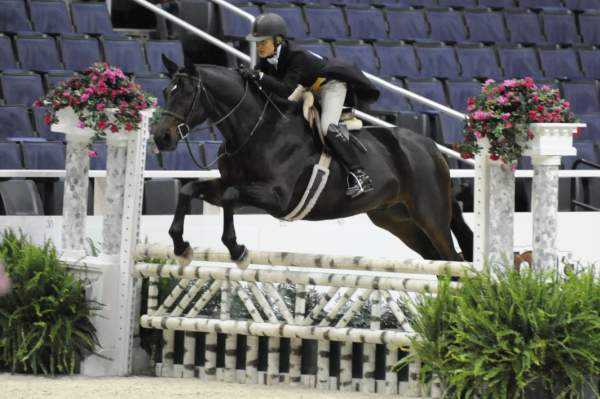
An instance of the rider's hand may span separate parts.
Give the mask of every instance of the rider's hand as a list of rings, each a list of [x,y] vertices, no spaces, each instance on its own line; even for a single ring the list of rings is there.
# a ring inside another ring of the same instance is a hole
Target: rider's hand
[[[250,80],[259,81],[261,77],[261,75],[260,71],[252,69],[249,69],[244,66],[240,67],[239,72],[242,78],[246,80]]]

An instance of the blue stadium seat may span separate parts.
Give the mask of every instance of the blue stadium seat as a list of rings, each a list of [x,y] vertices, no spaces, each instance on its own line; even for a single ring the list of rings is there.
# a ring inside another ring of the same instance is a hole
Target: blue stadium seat
[[[542,33],[540,21],[538,15],[527,10],[515,9],[506,9],[504,14],[506,23],[510,38],[511,43],[541,44],[547,42]]]
[[[579,15],[579,22],[581,35],[584,43],[593,45],[596,44],[600,44],[600,10],[589,10]]]
[[[39,216],[44,215],[43,206],[36,184],[30,180],[25,180],[15,179],[2,182],[0,182],[0,214],[11,215],[20,215]]]
[[[17,69],[17,61],[12,48],[12,43],[10,37],[4,35],[0,33],[0,70],[11,69]]]
[[[61,142],[21,142],[25,169],[65,169],[65,145]]]
[[[25,5],[27,3],[23,0],[0,0],[0,32],[10,32],[14,33],[18,32],[31,31],[32,29],[31,23],[28,17]]]
[[[31,17],[34,29],[39,32],[50,33],[69,33],[73,32],[73,29],[66,6],[66,3],[62,0],[31,0],[30,5]]]
[[[62,66],[55,40],[51,37],[44,35],[39,35],[29,34],[24,36],[20,35],[16,35],[15,42],[18,56],[22,68],[25,69],[44,72],[49,70],[62,69]]]
[[[411,110],[411,107],[405,96],[403,96],[387,88],[377,85],[377,86],[380,91],[380,95],[377,101],[370,106],[371,110],[378,112],[390,112],[407,111]],[[392,78],[387,81],[397,86],[404,88],[404,84],[400,79]]]
[[[94,62],[103,62],[104,60],[99,44],[96,38],[92,38],[86,35],[62,35],[59,40],[59,46],[62,58],[65,68],[77,71],[83,71],[90,67]]]
[[[538,78],[542,77],[542,73],[539,64],[535,49],[533,48],[505,45],[507,46],[497,46],[498,50],[499,60],[506,78],[518,78],[527,77]]]
[[[107,147],[106,143],[94,143],[92,149],[96,152],[96,156],[90,158],[90,167],[89,165],[90,170],[106,170],[107,154]]]
[[[486,7],[496,9],[510,8],[515,7],[515,3],[514,0],[479,0],[478,3],[480,7]]]
[[[420,76],[420,73],[415,51],[413,46],[409,45],[398,44],[397,42],[379,42],[374,44],[380,63],[380,75],[385,76],[414,77]]]
[[[147,72],[148,70],[144,58],[141,45],[137,40],[127,38],[123,39],[114,37],[115,38],[104,38],[100,41],[102,42],[107,63],[120,68],[124,73],[134,73]]]
[[[430,35],[431,39],[446,42],[453,42],[451,43],[463,42],[467,40],[467,32],[460,12],[443,8],[445,9],[427,9],[426,12],[427,17],[431,30]]]
[[[447,105],[447,102],[442,82],[436,79],[406,79],[406,88],[409,90],[429,99],[442,104]],[[431,112],[429,111],[438,112],[433,109],[416,101],[411,100],[412,108],[413,110],[421,112]]]
[[[44,115],[46,114],[46,110],[43,108],[37,108],[33,107],[33,113],[35,128],[39,136],[49,141],[64,141],[65,137],[64,133],[60,133],[51,131],[50,127],[44,123]]]
[[[350,30],[350,36],[355,39],[372,40],[381,40],[387,38],[386,24],[383,12],[378,8],[359,6],[345,7],[345,10],[347,19]]]
[[[331,45],[328,43],[316,40],[310,40],[308,41],[296,41],[295,44],[305,49],[323,57],[329,58],[333,58],[333,51]]]
[[[146,73],[144,74],[136,74],[134,78],[135,82],[139,84],[143,90],[148,92],[157,98],[159,107],[163,107],[166,105],[163,91],[167,87],[170,82],[170,80],[166,75],[153,73]]]
[[[446,85],[450,107],[464,113],[467,113],[467,101],[468,97],[472,97],[478,95],[481,91],[481,83],[474,80],[446,80]]]
[[[309,33],[311,37],[323,39],[343,39],[348,37],[348,31],[343,13],[340,7],[322,5],[308,5],[304,7],[305,14],[309,28]]]
[[[197,166],[195,165],[190,157],[186,143],[182,141],[180,141],[177,146],[176,150],[171,152],[163,152],[164,170],[197,170]],[[199,160],[201,155],[198,142],[194,142],[190,141],[189,144],[192,152],[197,161]]]
[[[219,141],[207,141],[202,143],[200,147],[200,151],[202,156],[201,161],[204,165],[210,165],[210,169],[218,169],[218,164],[214,161],[217,160],[219,147],[223,144]]]
[[[582,11],[593,10],[600,10],[600,0],[564,0],[565,7],[572,10]]]
[[[478,8],[472,8],[464,11],[463,13],[468,31],[469,31],[469,40],[474,42],[495,43],[503,43],[507,42],[508,38],[504,22],[502,13],[490,11],[486,9]]]
[[[13,138],[32,137],[34,134],[30,118],[26,107],[13,105],[14,106],[0,106],[0,140],[5,140],[9,138]]]
[[[587,124],[586,128],[582,130],[582,134],[581,137],[575,137],[575,140],[591,140],[595,141],[600,142],[600,113],[592,113],[588,114],[580,114],[576,115],[581,119],[582,122]]]
[[[561,0],[519,0],[519,7],[522,8],[534,9],[551,8],[562,8],[563,6]]]
[[[460,75],[458,63],[456,59],[453,47],[445,46],[440,43],[417,43],[415,46],[416,51],[421,67],[421,76],[425,78],[430,78],[434,77],[441,78],[456,78]]]
[[[362,43],[357,41],[338,41],[333,44],[336,57],[352,62],[358,66],[362,70],[376,75],[378,67],[373,48],[371,45]]]
[[[582,78],[583,74],[579,67],[577,59],[577,52],[572,48],[559,48],[554,46],[550,47],[545,47],[543,46],[538,48],[542,68],[546,77],[550,78],[565,79]]]
[[[568,156],[562,157],[562,163],[565,169],[572,169],[574,162],[579,159],[584,159],[592,162],[599,163],[599,161],[593,141],[583,140],[578,142],[574,142],[574,146],[577,150],[577,155],[573,156]],[[584,164],[579,164],[577,169],[592,169],[592,167]]]
[[[206,120],[205,122],[199,125],[192,127],[192,128],[189,134],[189,139],[195,141],[214,141],[215,137],[208,125]]]
[[[590,79],[600,79],[600,52],[596,49],[590,46],[582,47],[577,48],[582,69],[585,76]]]
[[[177,205],[179,193],[181,186],[180,180],[174,179],[151,179],[144,182],[143,214],[148,215],[173,215]]]
[[[278,14],[286,21],[288,28],[288,37],[295,39],[303,39],[308,38],[306,22],[305,23],[301,8],[293,5],[275,4],[270,4],[263,7],[263,12],[272,12]]]
[[[251,24],[248,20],[220,6],[219,11],[221,30],[223,36],[229,39],[243,39],[250,32]],[[236,4],[237,7],[255,16],[259,15],[262,11],[255,5],[249,4]]]
[[[90,34],[109,34],[113,33],[113,27],[106,3],[102,2],[73,2],[71,5],[71,12],[76,32]]]
[[[547,9],[542,13],[543,19],[543,29],[546,37],[549,43],[564,44],[572,44],[579,43],[580,41],[576,25],[575,17],[571,11],[567,10],[553,10]]]
[[[24,105],[27,107],[31,107],[34,101],[44,95],[44,91],[40,75],[27,71],[15,71],[4,71],[0,76],[0,85],[2,88],[3,98],[6,104],[13,105]]]
[[[438,0],[438,4],[443,7],[464,8],[473,7],[477,6],[477,4],[476,0]]]
[[[23,163],[21,157],[21,152],[20,148],[19,143],[13,142],[0,142],[0,169],[23,169]]]
[[[456,45],[455,49],[458,61],[461,66],[462,76],[466,78],[481,78],[486,79],[488,78],[497,79],[502,76],[502,75],[495,51],[493,47],[488,47],[478,44],[470,44],[464,43]]]
[[[50,71],[45,75],[46,89],[47,91],[52,89],[61,83],[78,74],[76,72],[69,70],[53,70],[55,71]]]
[[[434,7],[438,6],[437,0],[399,0],[399,3],[403,5],[418,7]]]
[[[385,11],[389,27],[389,38],[395,40],[406,40],[411,41],[429,38],[428,27],[425,17],[424,11],[420,9],[402,8],[387,8]]]
[[[162,168],[161,168],[158,160],[158,156],[161,156],[161,157],[165,154],[167,154],[167,152],[161,152],[160,154],[156,155],[151,151],[147,151],[146,154],[145,170],[162,170]]]
[[[166,41],[150,41],[146,42],[145,46],[147,63],[150,67],[150,71],[157,72],[166,73],[167,71],[162,62],[162,54],[167,56],[179,65],[184,65],[184,56],[182,46],[180,40],[174,40],[170,41],[164,40]]]
[[[600,104],[598,98],[598,89],[595,81],[581,81],[563,82],[562,89],[563,97],[570,102],[572,111],[578,114],[583,114],[600,112]]]

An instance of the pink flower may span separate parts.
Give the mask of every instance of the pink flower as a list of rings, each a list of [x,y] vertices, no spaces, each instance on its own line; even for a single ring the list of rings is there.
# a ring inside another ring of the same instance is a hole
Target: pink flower
[[[11,283],[9,278],[7,274],[5,272],[4,267],[0,262],[0,295],[2,295],[7,294],[10,290]]]
[[[515,172],[517,168],[517,164],[515,163],[514,162],[511,166],[511,170],[514,172]]]
[[[84,102],[88,100],[89,98],[89,94],[87,93],[83,93],[81,96],[81,101]]]
[[[41,100],[37,99],[36,101],[35,99],[34,106],[40,108],[38,107],[43,107],[44,104],[43,103]]]
[[[512,122],[508,121],[505,124],[505,129],[509,129],[513,127],[513,126]]]
[[[497,100],[498,104],[501,105],[505,105],[509,102],[507,98],[508,97],[503,96],[499,96]]]
[[[510,113],[503,113],[500,115],[502,120],[508,120],[510,117]]]
[[[98,157],[97,156],[97,152],[94,150],[88,150],[88,156],[92,158]]]
[[[49,114],[45,114],[43,119],[45,124],[48,125],[52,124],[53,119],[51,115]]]
[[[104,82],[100,82],[97,86],[96,88],[96,92],[101,95],[106,94],[108,90],[106,85]]]
[[[115,124],[111,124],[110,127],[111,132],[116,133],[118,130],[117,126]]]
[[[62,94],[64,97],[68,97],[70,96],[70,92],[66,90],[65,91],[64,90]]]
[[[505,80],[504,82],[504,86],[507,87],[516,87],[518,86],[518,82],[516,80],[512,79],[508,80]]]
[[[97,103],[96,105],[96,109],[99,111],[101,111],[105,109],[105,104],[103,103]]]
[[[498,155],[495,153],[490,153],[489,158],[494,161],[499,159]]]
[[[79,121],[78,126],[78,127],[82,129],[85,128],[85,122],[83,121]]]
[[[486,120],[490,119],[491,116],[489,112],[477,111],[476,110],[473,114],[473,119],[476,120],[480,121],[482,120]]]
[[[107,127],[107,123],[106,120],[100,120],[99,122],[98,120],[97,126],[99,129],[103,129]]]
[[[133,126],[131,122],[127,122],[125,126],[125,130],[128,131],[129,131],[133,130]]]
[[[481,139],[482,135],[481,132],[477,131],[476,131],[473,133],[474,135],[477,139]]]
[[[563,104],[565,108],[570,108],[570,102],[568,101],[564,101]]]
[[[540,98],[538,95],[534,95],[533,94],[532,99],[537,102],[538,100],[539,102]]]

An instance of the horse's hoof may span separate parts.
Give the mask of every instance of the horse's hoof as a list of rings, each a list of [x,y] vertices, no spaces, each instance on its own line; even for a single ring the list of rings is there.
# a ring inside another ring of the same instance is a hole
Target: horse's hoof
[[[242,245],[241,247],[242,249],[242,253],[236,258],[238,259],[232,259],[236,264],[238,268],[242,269],[246,269],[249,266],[250,262],[250,256],[249,252],[246,247]]]
[[[187,247],[180,256],[175,256],[177,263],[181,266],[188,266],[191,262],[193,258],[193,251],[192,247],[188,245]]]

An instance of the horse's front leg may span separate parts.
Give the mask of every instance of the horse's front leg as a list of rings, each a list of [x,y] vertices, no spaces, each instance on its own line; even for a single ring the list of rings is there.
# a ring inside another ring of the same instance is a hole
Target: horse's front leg
[[[189,242],[183,240],[184,224],[185,216],[190,210],[190,206],[192,198],[198,198],[206,201],[214,205],[221,206],[222,187],[220,178],[215,180],[196,181],[190,182],[183,186],[179,193],[177,205],[173,221],[169,230],[169,234],[173,240],[174,252],[179,264],[183,265],[187,265],[191,262],[192,252]]]
[[[224,215],[222,239],[223,244],[228,248],[230,254],[231,260],[237,263],[238,267],[243,268],[247,268],[249,259],[246,247],[243,245],[238,244],[235,230],[234,219],[234,212],[240,201],[240,192],[238,188],[234,187],[228,187],[223,193],[222,199],[223,215]]]

